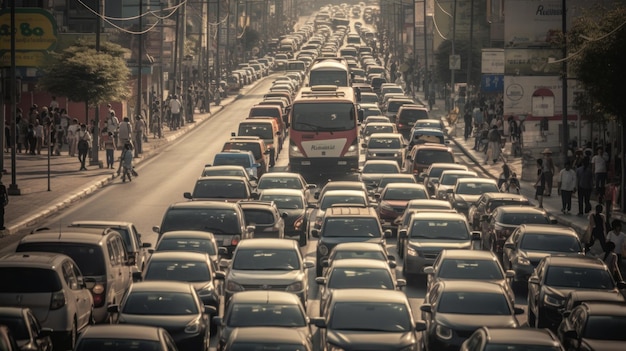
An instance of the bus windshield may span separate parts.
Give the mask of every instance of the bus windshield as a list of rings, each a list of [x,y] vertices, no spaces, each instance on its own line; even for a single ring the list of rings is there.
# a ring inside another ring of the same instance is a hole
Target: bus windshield
[[[347,70],[320,70],[316,71],[311,69],[309,80],[309,86],[324,85],[349,86],[348,81],[348,75]]]
[[[328,103],[324,104],[316,103],[302,103],[294,104],[292,115],[292,129],[298,131],[308,131],[323,132],[344,131],[351,130],[356,128],[355,115],[355,108],[353,104],[348,102],[342,103]]]

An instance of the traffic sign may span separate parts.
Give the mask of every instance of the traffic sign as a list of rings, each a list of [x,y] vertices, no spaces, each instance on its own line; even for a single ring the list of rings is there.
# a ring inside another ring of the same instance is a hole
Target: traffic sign
[[[460,55],[449,55],[449,69],[452,70],[460,70],[461,68],[461,59]]]

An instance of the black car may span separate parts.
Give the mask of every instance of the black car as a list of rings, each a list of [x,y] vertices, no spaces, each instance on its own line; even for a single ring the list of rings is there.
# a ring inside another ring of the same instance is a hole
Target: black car
[[[274,202],[279,210],[284,221],[284,236],[290,238],[298,240],[300,246],[305,246],[308,241],[306,230],[307,226],[307,202],[304,194],[300,190],[294,189],[268,189],[261,191],[259,201],[270,201]]]
[[[574,290],[567,295],[563,309],[563,313],[570,312],[576,307],[583,303],[622,303],[626,305],[626,297],[622,293],[613,291],[578,290]]]
[[[223,317],[213,317],[213,323],[219,326],[217,350],[222,351],[236,328],[267,327],[277,327],[293,329],[310,341],[312,337],[309,322],[304,306],[298,297],[294,294],[282,291],[258,290],[256,291],[243,291],[234,294],[230,300]]]
[[[53,347],[51,337],[52,329],[48,328],[42,328],[40,323],[30,309],[26,307],[0,307],[0,324],[8,327],[16,343],[21,351],[51,351]],[[0,340],[0,349],[4,350],[2,343]]]
[[[214,236],[212,233],[203,231],[187,230],[180,230],[163,233],[151,253],[163,251],[176,251],[199,252],[208,254],[213,264],[213,268],[217,271],[219,258],[218,251],[218,246]]]
[[[495,209],[488,215],[482,215],[481,220],[482,242],[482,247],[486,250],[491,250],[500,255],[502,254],[503,246],[505,242],[516,228],[522,224],[557,224],[556,219],[550,216],[545,209],[528,206],[520,206],[511,205],[507,206],[502,206]]]
[[[207,350],[209,346],[210,332],[210,322],[209,315],[217,313],[214,307],[203,305],[193,286],[188,283],[159,281],[135,282],[119,305],[110,305],[108,309],[110,313],[115,313],[119,324],[143,325],[160,327],[168,331],[174,340],[178,349]]]
[[[599,259],[582,256],[549,256],[542,259],[528,280],[528,325],[540,328],[556,328],[562,321],[562,311],[567,296],[571,291],[578,290],[608,291],[617,293],[621,289],[626,288],[626,283],[622,281],[616,283],[604,262]]]
[[[447,197],[453,207],[460,213],[467,215],[470,207],[478,200],[483,193],[492,192],[498,192],[497,184],[495,180],[486,178],[463,178],[457,180],[455,187],[447,190],[448,194]]]
[[[235,328],[222,351],[237,351],[260,350],[287,351],[313,351],[313,346],[310,340],[296,330],[282,327],[251,327],[247,328]]]
[[[493,211],[501,206],[507,206],[511,205],[522,206],[526,206],[530,205],[529,199],[522,195],[497,192],[489,192],[483,194],[470,208],[468,214],[468,220],[474,230],[481,230],[481,220],[484,215],[490,215]]]
[[[566,314],[565,318],[561,323],[558,329],[558,336],[566,350],[604,351],[623,350],[626,344],[626,305],[622,304],[604,303],[583,303]]]
[[[495,351],[499,350],[514,351],[565,351],[554,333],[546,329],[524,328],[510,329],[512,328],[492,328],[482,327],[475,331],[461,346],[460,351]]]
[[[102,350],[133,351],[147,350],[154,351],[176,351],[177,349],[174,341],[170,335],[165,329],[158,327],[135,325],[96,325],[88,328],[82,333],[78,340],[74,351],[98,351]]]
[[[397,351],[417,348],[419,337],[418,332],[423,331],[425,327],[424,321],[414,321],[413,314],[407,297],[404,292],[388,290],[384,294],[374,293],[372,289],[338,289],[333,292],[322,317],[311,318],[312,323],[318,327],[323,329],[320,333],[320,349],[324,351],[341,350],[360,350],[367,349],[381,351]]]
[[[424,343],[427,351],[458,350],[461,344],[474,332],[482,326],[493,327],[516,328],[520,325],[516,315],[523,314],[523,309],[514,307],[502,285],[489,282],[473,281],[460,281],[441,281],[431,287],[426,296],[424,305],[420,307],[423,318],[426,322],[427,329],[424,335]]]

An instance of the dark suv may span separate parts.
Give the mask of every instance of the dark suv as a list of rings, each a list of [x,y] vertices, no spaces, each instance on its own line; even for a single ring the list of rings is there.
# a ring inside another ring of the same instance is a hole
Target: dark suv
[[[342,203],[341,206],[335,206],[327,209],[322,220],[321,229],[311,229],[311,235],[319,238],[316,253],[316,272],[317,276],[321,276],[323,272],[323,260],[328,258],[329,253],[337,244],[345,242],[374,242],[386,246],[385,235],[391,235],[391,231],[383,232],[380,222],[375,209],[367,206],[350,206]]]

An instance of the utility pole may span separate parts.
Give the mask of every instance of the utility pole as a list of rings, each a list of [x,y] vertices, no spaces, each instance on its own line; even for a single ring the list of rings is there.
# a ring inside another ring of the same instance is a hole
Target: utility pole
[[[99,145],[100,131],[99,104],[96,104],[95,109],[93,141],[91,160],[89,164],[91,166],[96,165],[100,166],[99,155]],[[97,6],[96,13],[96,39],[95,46],[96,52],[100,52],[101,38],[101,17],[102,9],[100,0],[98,0],[96,6]]]
[[[568,152],[569,135],[568,112],[567,106],[568,102],[568,89],[567,85],[568,83],[567,74],[568,70],[567,59],[567,21],[566,0],[562,0],[562,24],[563,40],[564,40],[562,52],[563,57],[562,64],[562,139],[561,143],[562,149],[562,156],[564,161],[566,160]]]
[[[467,81],[466,96],[465,105],[467,108],[470,96],[471,78],[472,61],[473,43],[473,36],[474,14],[474,0],[470,0],[470,11],[469,46],[467,57],[467,76],[466,83]]]
[[[457,4],[457,0],[454,0],[452,21],[452,33],[451,52],[451,56],[455,57],[455,50],[456,28],[456,18]],[[454,95],[455,75],[455,71],[454,67],[450,67],[451,69],[451,80],[450,93],[449,100],[450,98],[449,108],[449,112],[454,109]]]
[[[21,192],[16,182],[16,143],[17,139],[16,120],[16,106],[17,102],[16,95],[16,33],[15,2],[11,0],[10,15],[11,30],[10,39],[11,43],[10,62],[10,98],[11,102],[10,109],[10,114],[13,139],[13,144],[11,150],[11,183],[7,189],[7,193],[10,195],[21,195]]]
[[[429,98],[430,90],[430,76],[428,58],[428,41],[427,18],[427,4],[426,0],[423,0],[423,4],[424,26],[423,30],[424,36],[424,72],[425,70],[424,79],[424,93],[427,100]]]
[[[142,108],[142,74],[143,48],[143,33],[142,35],[143,27],[143,0],[139,0],[139,16],[138,45],[137,66],[138,70],[137,77],[137,103],[135,111],[135,116],[142,115]],[[131,123],[135,120],[131,117]]]

